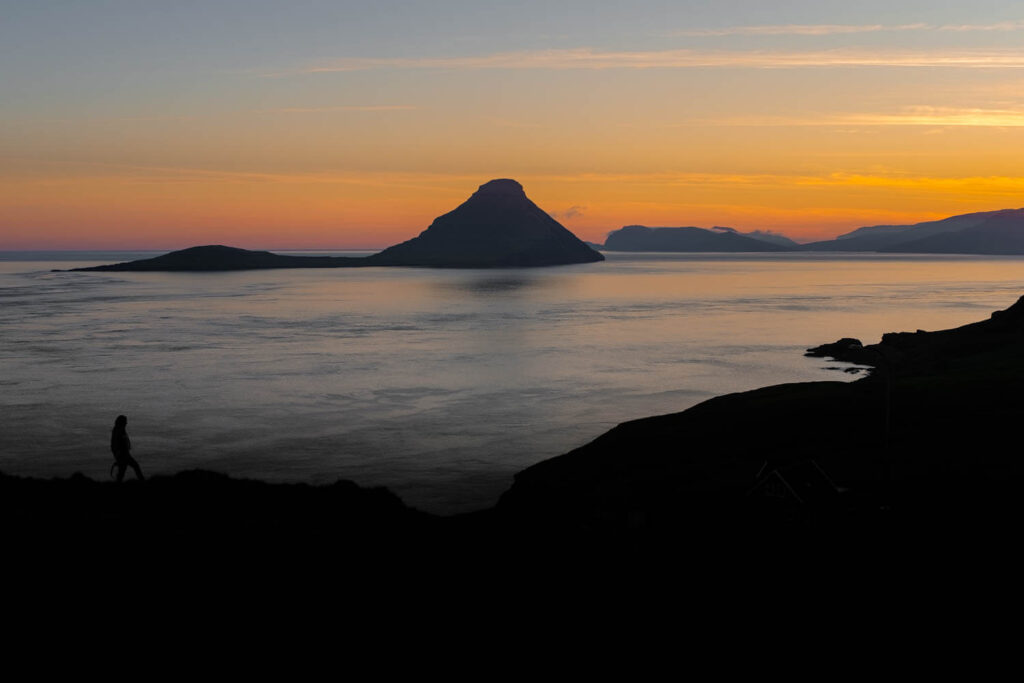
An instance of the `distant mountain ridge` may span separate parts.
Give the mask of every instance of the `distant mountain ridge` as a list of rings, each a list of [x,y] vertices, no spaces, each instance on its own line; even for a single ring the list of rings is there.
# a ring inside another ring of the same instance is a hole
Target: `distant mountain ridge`
[[[938,220],[905,225],[878,225],[861,227],[830,240],[799,244],[780,234],[762,231],[744,233],[732,228],[717,226],[709,229],[694,227],[653,227],[630,225],[610,233],[602,248],[609,251],[697,252],[755,252],[778,251],[915,253],[1003,255],[1024,255],[1024,209],[1005,209],[957,215]]]
[[[862,227],[831,240],[816,242],[803,245],[804,250],[842,252],[867,251],[898,253],[950,253],[1007,255],[1024,254],[1024,209],[1006,209],[959,215],[935,221],[928,221],[910,225],[882,225]]]

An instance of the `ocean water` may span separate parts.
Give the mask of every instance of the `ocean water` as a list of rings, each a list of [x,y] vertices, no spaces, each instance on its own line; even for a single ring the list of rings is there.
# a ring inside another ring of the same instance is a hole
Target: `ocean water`
[[[683,410],[712,396],[784,382],[856,379],[827,361],[802,357],[805,348],[849,335],[872,343],[889,331],[947,328],[984,318],[1024,294],[1024,259],[1015,257],[832,255],[682,255],[609,253],[604,263],[539,269],[459,270],[385,268],[204,273],[61,273],[50,269],[144,257],[151,253],[0,253],[0,471],[23,475],[108,477],[110,429],[117,414],[127,414],[136,457],[149,475],[199,467],[276,481],[330,482],[340,478],[391,488],[412,506],[443,514],[493,505],[516,471],[584,444],[622,421]]]

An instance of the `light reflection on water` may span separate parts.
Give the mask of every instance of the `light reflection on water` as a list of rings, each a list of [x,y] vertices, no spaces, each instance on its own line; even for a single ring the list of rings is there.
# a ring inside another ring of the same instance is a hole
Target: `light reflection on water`
[[[273,480],[328,482],[340,477],[392,488],[411,504],[442,513],[492,504],[517,470],[585,443],[623,420],[682,410],[710,396],[787,381],[852,379],[802,355],[803,348],[849,335],[873,342],[887,331],[946,328],[980,319],[1016,300],[1024,274],[1024,259],[1003,257],[778,256],[609,254],[606,263],[528,270],[339,269],[209,273],[50,273],[73,264],[50,261],[0,261],[0,470],[15,473],[64,477],[77,469],[97,478],[105,476],[110,458],[106,444],[114,416],[126,413],[139,460],[152,473],[202,467]]]

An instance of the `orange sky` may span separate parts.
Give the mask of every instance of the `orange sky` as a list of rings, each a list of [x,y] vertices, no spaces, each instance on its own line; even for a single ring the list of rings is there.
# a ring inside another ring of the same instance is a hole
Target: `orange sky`
[[[270,249],[380,247],[411,238],[491,178],[515,177],[533,200],[584,239],[597,241],[624,224],[722,226],[779,231],[799,241],[828,238],[862,225],[917,222],[972,211],[1024,207],[1024,47],[1024,22],[989,8],[958,18],[949,7],[927,17],[922,3],[911,3],[903,16],[840,21],[810,2],[800,15],[772,23],[759,16],[687,12],[615,31],[611,14],[563,35],[547,36],[510,24],[503,34],[471,40],[472,30],[489,31],[490,21],[463,27],[465,35],[398,40],[418,34],[392,17],[367,17],[363,37],[349,14],[334,28],[353,31],[348,41],[301,21],[279,44],[224,40],[194,22],[215,20],[180,13],[185,40],[161,42],[158,32],[126,44],[126,31],[154,30],[162,20],[137,10],[97,20],[94,32],[72,32],[75,16],[27,9],[0,28],[0,40],[21,57],[2,85],[10,95],[0,105],[0,249],[67,248],[174,248],[213,243]],[[284,35],[280,16],[266,35]]]
[[[203,243],[222,243],[255,248],[379,247],[410,238],[427,227],[433,218],[454,208],[491,176],[504,177],[510,174],[460,176],[378,173],[356,174],[294,174],[284,175],[222,174],[166,169],[156,171],[136,169],[124,174],[48,174],[43,177],[9,179],[0,192],[5,223],[24,227],[4,234],[2,248],[174,248]],[[860,225],[915,222],[968,212],[1024,205],[1024,178],[1003,176],[955,177],[831,174],[811,176],[662,173],[645,175],[582,174],[575,176],[514,174],[532,199],[582,238],[601,243],[608,231],[633,222],[651,225],[726,225],[745,230],[771,229],[801,240],[827,238]]]

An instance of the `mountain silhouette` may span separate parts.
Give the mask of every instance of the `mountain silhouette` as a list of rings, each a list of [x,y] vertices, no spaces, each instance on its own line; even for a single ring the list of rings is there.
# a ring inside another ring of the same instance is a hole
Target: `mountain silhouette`
[[[584,243],[530,200],[519,183],[510,179],[496,179],[483,184],[468,200],[454,210],[435,219],[429,228],[413,239],[388,248],[370,258],[377,265],[431,266],[438,267],[505,267],[542,266],[603,261],[604,257]]]
[[[770,240],[763,237],[743,234],[729,228],[706,229],[697,227],[650,227],[639,225],[630,225],[609,233],[603,248],[613,251],[660,251],[683,252],[775,252],[796,250],[798,246],[794,243],[790,246],[775,239]]]
[[[386,266],[417,266],[463,268],[516,267],[548,266],[603,261],[604,257],[579,239],[527,198],[520,183],[510,179],[497,179],[484,184],[465,202],[454,210],[435,219],[429,228],[416,237],[367,257],[289,256],[220,245],[197,246],[152,258],[123,263],[73,269],[77,271],[208,271],[295,268],[324,268]]]
[[[851,251],[870,251],[914,253],[1024,254],[1024,209],[1007,209],[997,211],[981,212],[959,215],[936,221],[930,221],[909,225],[879,225],[862,227],[831,240],[804,244],[805,250],[842,252]]]
[[[920,237],[881,249],[888,252],[915,253],[948,253],[1005,255],[1016,254],[1024,254],[1024,209],[995,211],[979,223],[960,230]],[[917,230],[910,233],[917,235]]]

